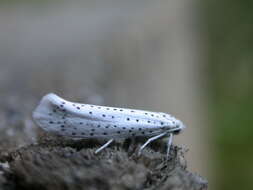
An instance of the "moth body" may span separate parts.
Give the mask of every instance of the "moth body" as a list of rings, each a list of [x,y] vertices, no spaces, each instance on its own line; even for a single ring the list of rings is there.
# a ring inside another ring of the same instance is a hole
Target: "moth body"
[[[113,139],[134,137],[139,136],[143,136],[147,137],[170,133],[176,133],[182,130],[184,127],[183,123],[172,116],[168,114],[164,113],[132,109],[100,106],[87,104],[82,104],[65,100],[55,94],[51,93],[43,97],[41,101],[33,113],[33,117],[36,124],[46,131],[60,135],[75,138],[94,138]]]

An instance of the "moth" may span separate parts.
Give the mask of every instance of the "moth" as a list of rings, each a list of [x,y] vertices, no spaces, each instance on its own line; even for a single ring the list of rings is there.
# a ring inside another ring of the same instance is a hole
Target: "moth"
[[[121,108],[84,104],[68,101],[52,93],[51,93],[44,96],[33,113],[33,119],[37,125],[46,131],[52,133],[73,138],[88,138],[107,139],[108,141],[94,152],[97,153],[104,149],[108,146],[116,139],[141,136],[148,137],[148,140],[140,148],[138,154],[140,155],[142,151],[147,145],[153,141],[163,137],[168,136],[167,149],[167,158],[169,153],[172,142],[173,135],[182,131],[186,126],[179,120],[167,113],[155,112],[141,110]]]

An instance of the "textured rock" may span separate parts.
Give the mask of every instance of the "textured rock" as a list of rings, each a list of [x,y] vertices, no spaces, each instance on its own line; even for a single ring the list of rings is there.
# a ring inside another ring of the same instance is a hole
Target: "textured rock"
[[[122,143],[115,143],[96,156],[93,151],[101,144],[97,141],[93,140],[71,140],[53,136],[44,135],[40,139],[38,143],[23,147],[9,153],[1,154],[0,159],[2,163],[8,162],[9,167],[1,170],[0,181],[0,186],[4,189],[45,189],[49,190],[62,189],[94,189],[105,190],[109,189],[122,190],[136,189],[187,190],[198,190],[207,189],[207,181],[203,178],[186,170],[186,162],[184,158],[185,151],[181,148],[173,146],[171,150],[171,159],[167,161],[165,151],[165,144],[161,142],[155,142],[144,150],[142,156],[138,157],[136,153],[141,144],[136,142],[143,142],[143,139],[127,140]]]

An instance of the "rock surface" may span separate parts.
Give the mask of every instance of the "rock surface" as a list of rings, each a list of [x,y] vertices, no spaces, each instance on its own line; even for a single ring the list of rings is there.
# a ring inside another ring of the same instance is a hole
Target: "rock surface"
[[[117,142],[113,144],[98,155],[94,154],[94,150],[102,143],[94,140],[74,140],[66,139],[49,135],[43,135],[36,144],[32,144],[7,153],[1,152],[0,157],[1,164],[0,169],[0,189],[8,190],[17,189],[28,189],[45,190],[67,189],[71,190],[80,189],[105,190],[109,189],[118,190],[133,190],[144,189],[151,190],[155,189],[166,190],[202,190],[207,189],[207,181],[203,178],[186,170],[186,162],[184,158],[185,149],[173,145],[171,151],[170,158],[167,162],[164,152],[158,152],[165,149],[165,143],[159,142],[154,142],[144,150],[142,156],[138,157],[136,153],[141,144],[138,142],[143,142],[143,139],[128,139],[121,143]]]

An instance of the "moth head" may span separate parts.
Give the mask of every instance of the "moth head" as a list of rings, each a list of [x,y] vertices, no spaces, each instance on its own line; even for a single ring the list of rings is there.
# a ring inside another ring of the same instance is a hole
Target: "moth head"
[[[175,131],[174,129],[173,134],[179,134],[182,130],[186,128],[186,127],[181,121],[176,119],[175,124]]]
[[[179,134],[182,130],[186,128],[186,127],[183,123],[183,122],[174,117],[169,115],[170,117],[168,118],[170,122],[169,122],[170,124],[167,128],[166,126],[166,130],[169,132],[172,132],[174,134]]]

